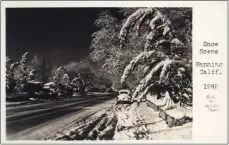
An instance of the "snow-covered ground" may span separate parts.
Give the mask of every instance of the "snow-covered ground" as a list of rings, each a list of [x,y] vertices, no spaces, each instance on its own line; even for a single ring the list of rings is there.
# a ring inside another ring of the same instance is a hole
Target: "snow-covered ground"
[[[141,103],[139,107],[133,104],[130,108],[125,111],[119,111],[118,116],[118,122],[117,126],[121,125],[126,127],[120,131],[116,130],[115,134],[113,139],[118,140],[141,139],[148,140],[152,140],[173,139],[191,139],[192,137],[192,123],[189,123],[182,126],[170,128],[162,118],[160,118],[158,112],[156,112],[151,108],[146,105],[146,103]]]
[[[192,138],[192,123],[187,123],[181,126],[175,127],[170,128],[163,119],[160,118],[158,112],[155,112],[152,108],[148,107],[146,103],[144,102],[137,106],[136,104],[128,105],[124,105],[113,106],[109,109],[100,111],[95,114],[84,120],[78,121],[67,128],[50,136],[45,139],[58,140],[140,140],[138,139],[145,140],[158,140],[173,139],[184,140]]]

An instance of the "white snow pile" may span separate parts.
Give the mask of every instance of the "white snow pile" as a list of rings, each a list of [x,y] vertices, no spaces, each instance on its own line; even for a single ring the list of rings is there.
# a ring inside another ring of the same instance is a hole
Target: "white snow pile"
[[[100,111],[84,120],[76,122],[66,129],[62,130],[58,132],[45,139],[58,140],[149,140],[180,139],[182,140],[187,139],[191,139],[192,135],[192,123],[188,123],[182,126],[170,128],[163,119],[159,118],[158,112],[156,112],[151,108],[146,105],[146,103],[141,103],[139,107],[135,103],[131,105],[121,104],[114,106],[111,108],[106,110]]]

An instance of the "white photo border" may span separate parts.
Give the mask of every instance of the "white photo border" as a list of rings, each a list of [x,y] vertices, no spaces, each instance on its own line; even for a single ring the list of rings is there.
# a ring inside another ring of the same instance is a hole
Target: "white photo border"
[[[227,7],[227,1],[198,1],[200,2],[194,1],[2,1],[1,4],[1,62],[1,130],[1,135],[2,143],[7,143],[13,144],[17,143],[30,144],[41,144],[45,143],[56,144],[82,144],[86,143],[105,144],[115,144],[113,143],[124,144],[128,143],[135,144],[143,143],[146,144],[152,143],[163,144],[180,144],[187,143],[185,144],[200,143],[227,143],[227,121],[215,121],[209,119],[210,123],[204,122],[202,115],[206,115],[205,112],[201,112],[198,108],[203,108],[200,103],[200,102],[205,100],[199,100],[195,99],[200,90],[195,87],[202,81],[197,79],[197,73],[195,68],[193,65],[193,105],[194,103],[193,112],[194,116],[193,123],[193,139],[191,140],[142,140],[102,141],[60,141],[38,140],[34,140],[12,141],[6,140],[6,123],[5,92],[5,72],[6,36],[5,22],[6,18],[5,17],[5,8],[19,8],[58,7],[62,8],[79,7],[191,7],[193,8],[193,63],[199,57],[196,50],[194,48],[200,47],[199,41],[202,40],[201,37],[204,37],[204,39],[214,40],[213,37],[207,36],[202,34],[201,28],[205,22],[201,22],[201,26],[197,24],[201,21],[206,21],[206,23],[210,21],[209,19],[204,20],[198,19],[205,16],[205,13],[209,13],[213,16],[217,16],[220,14],[221,18],[216,18],[220,22],[220,26],[226,33],[227,29],[226,13]],[[227,83],[222,82],[225,88],[225,89],[220,90],[222,96],[225,97],[220,103],[222,110],[219,114],[216,115],[217,119],[222,120],[227,120]],[[227,52],[226,41],[227,35],[222,33],[220,28],[220,33],[215,34],[221,34],[220,38],[222,45],[223,53],[220,57],[225,65],[226,66],[227,62]],[[209,31],[213,31],[215,22],[214,24],[211,23],[205,26],[209,27]],[[213,124],[212,128],[203,128],[199,128],[204,126],[208,126]],[[214,117],[210,117],[206,117],[210,119],[214,119]],[[227,72],[225,67],[222,71]],[[210,12],[214,9],[216,13]],[[227,77],[227,73],[225,73],[224,77]],[[216,134],[210,131],[216,131]],[[218,132],[219,129],[222,132]],[[200,132],[198,131],[203,130]]]

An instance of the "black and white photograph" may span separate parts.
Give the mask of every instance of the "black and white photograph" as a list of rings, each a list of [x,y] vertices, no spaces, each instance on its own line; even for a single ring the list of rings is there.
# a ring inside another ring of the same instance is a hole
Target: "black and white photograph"
[[[193,116],[193,86],[192,51],[193,7],[155,7],[151,5],[148,7],[36,7],[5,8],[6,34],[5,75],[6,139],[11,140],[79,141],[88,140],[192,140]]]

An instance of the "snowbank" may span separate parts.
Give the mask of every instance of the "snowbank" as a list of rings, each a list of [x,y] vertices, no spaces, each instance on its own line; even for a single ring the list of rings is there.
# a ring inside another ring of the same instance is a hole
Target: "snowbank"
[[[97,112],[97,113],[83,120],[77,121],[69,127],[58,132],[46,139],[59,140],[140,140],[138,139],[145,140],[149,140],[172,139],[191,139],[192,135],[192,123],[188,123],[184,125],[176,127],[171,128],[167,125],[166,121],[159,117],[159,112],[154,111],[153,109],[147,106],[147,103],[141,103],[139,106],[135,103],[131,105],[126,104],[122,104],[114,106],[109,109]]]

